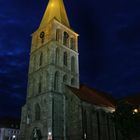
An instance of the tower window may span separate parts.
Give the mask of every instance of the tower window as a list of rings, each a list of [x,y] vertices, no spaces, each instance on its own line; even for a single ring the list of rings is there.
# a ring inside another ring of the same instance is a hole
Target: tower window
[[[46,85],[45,83],[46,87],[46,90],[49,90],[49,79],[50,81],[49,76],[48,70],[46,73]]]
[[[56,29],[56,41],[60,42],[61,38],[61,30],[60,29]]]
[[[59,48],[57,48],[56,51],[55,63],[58,64],[59,62]]]
[[[36,104],[35,107],[35,120],[40,120],[40,116],[41,112],[39,104]]]
[[[74,72],[75,72],[75,57],[73,55],[71,58],[71,71]]]
[[[43,60],[43,53],[41,53],[39,59],[39,66],[42,66]]]
[[[33,72],[36,68],[36,56],[34,56],[33,59]]]
[[[63,45],[68,46],[69,36],[70,35],[66,32],[64,32],[63,37]]]
[[[70,48],[73,50],[75,50],[75,39],[74,38],[70,38]]]
[[[66,83],[67,81],[67,75],[64,75],[63,78],[63,82]]]
[[[38,84],[38,93],[41,93],[42,91],[42,77],[41,77]]]
[[[75,85],[75,83],[76,83],[74,78],[72,78],[71,81],[71,85]]]
[[[51,63],[50,62],[50,51],[48,47],[47,52],[47,64]]]
[[[67,52],[64,52],[63,61],[64,65],[67,66]]]
[[[54,90],[57,91],[58,91],[59,83],[59,72],[56,72],[54,78]]]

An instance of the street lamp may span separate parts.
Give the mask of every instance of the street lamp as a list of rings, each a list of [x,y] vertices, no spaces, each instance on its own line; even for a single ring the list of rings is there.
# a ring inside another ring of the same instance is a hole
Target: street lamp
[[[16,136],[14,134],[12,137],[12,140],[15,140],[16,138]]]
[[[139,111],[138,109],[133,109],[133,114],[137,114]]]
[[[52,140],[52,133],[50,132],[48,132],[48,140]]]

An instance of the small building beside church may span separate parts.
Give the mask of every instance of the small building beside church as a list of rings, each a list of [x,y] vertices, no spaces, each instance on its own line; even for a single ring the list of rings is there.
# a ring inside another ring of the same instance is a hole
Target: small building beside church
[[[17,119],[12,118],[8,117],[3,117],[5,118],[0,118],[0,140],[19,140],[20,131],[19,127],[20,125],[20,121]]]
[[[32,42],[31,46],[30,59],[28,79],[28,89],[26,103],[23,107],[22,110],[21,126],[20,130],[21,130],[20,140],[46,140],[50,139],[57,140],[121,140],[120,133],[117,131],[112,119],[111,118],[112,112],[115,111],[115,102],[113,98],[105,93],[88,87],[79,83],[79,64],[78,41],[78,34],[72,30],[68,20],[64,5],[63,0],[49,0],[49,2],[46,10],[39,27],[32,35]]]

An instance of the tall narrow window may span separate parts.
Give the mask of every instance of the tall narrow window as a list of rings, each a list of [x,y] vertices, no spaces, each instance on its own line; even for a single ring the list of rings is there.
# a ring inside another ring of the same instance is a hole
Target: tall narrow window
[[[67,81],[67,75],[64,75],[63,78],[63,82],[66,83]]]
[[[64,65],[67,66],[67,52],[64,52],[63,61]]]
[[[71,80],[71,85],[75,85],[75,79],[73,77]]]
[[[58,64],[59,62],[59,48],[57,48],[56,51],[55,63]]]
[[[37,94],[36,91],[37,91],[36,88],[37,83],[36,82],[36,78],[34,78],[33,81],[33,94],[36,95]]]
[[[35,107],[35,120],[40,120],[41,111],[40,108],[39,104],[36,104]]]
[[[50,51],[48,47],[47,52],[47,64],[51,63],[50,62]]]
[[[59,72],[56,72],[54,78],[54,90],[57,91],[59,87]]]
[[[42,91],[42,77],[40,77],[38,84],[38,93],[41,93]]]
[[[46,75],[46,82],[45,87],[46,85],[46,90],[49,90],[49,74],[47,70]]]
[[[43,60],[43,53],[41,53],[39,59],[39,66],[42,66]]]
[[[63,45],[68,46],[68,44],[69,34],[66,32],[64,32],[63,37]]]
[[[33,71],[37,70],[36,69],[36,56],[34,56],[33,59]]]
[[[61,38],[61,30],[60,29],[56,29],[56,41],[60,42]]]
[[[73,50],[75,50],[75,42],[74,38],[70,38],[70,48]]]
[[[74,72],[75,72],[75,57],[73,55],[71,58],[71,71]]]

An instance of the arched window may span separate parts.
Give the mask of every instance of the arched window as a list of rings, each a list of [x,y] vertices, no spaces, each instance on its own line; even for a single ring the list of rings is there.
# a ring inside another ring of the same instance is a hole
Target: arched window
[[[36,70],[36,56],[34,56],[33,59],[33,71]]]
[[[38,84],[38,93],[41,93],[42,91],[42,77],[40,77]]]
[[[76,83],[74,78],[72,78],[71,81],[71,85],[75,85],[75,83]]]
[[[50,81],[49,76],[48,70],[46,73],[46,82],[45,87],[46,85],[46,90],[49,90],[49,79]]]
[[[67,75],[64,75],[63,78],[63,82],[66,83],[67,81]]]
[[[60,42],[61,38],[61,30],[60,29],[56,29],[56,41]]]
[[[63,37],[63,45],[67,46],[68,44],[69,34],[66,32],[64,32]]]
[[[37,83],[36,82],[36,78],[33,78],[33,95],[36,95],[36,90],[37,92],[36,87]]]
[[[55,63],[58,64],[59,62],[59,48],[57,48],[56,51]]]
[[[71,58],[71,71],[74,72],[75,72],[75,57],[73,55]]]
[[[28,97],[31,97],[33,93],[33,80],[29,80],[28,85]]]
[[[35,107],[35,120],[40,120],[41,112],[39,104],[36,104]]]
[[[50,60],[50,51],[48,47],[47,52],[47,64],[51,63],[49,62]]]
[[[56,72],[54,78],[54,90],[57,91],[59,87],[59,72]]]
[[[67,52],[64,52],[63,61],[64,65],[67,66]]]
[[[73,50],[75,50],[75,39],[74,38],[70,38],[70,48]]]
[[[42,66],[43,60],[43,53],[41,53],[39,57],[39,66]]]

